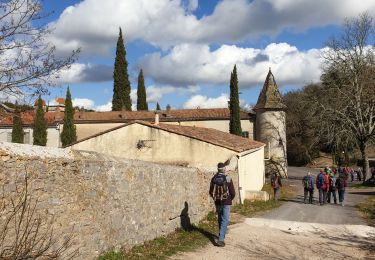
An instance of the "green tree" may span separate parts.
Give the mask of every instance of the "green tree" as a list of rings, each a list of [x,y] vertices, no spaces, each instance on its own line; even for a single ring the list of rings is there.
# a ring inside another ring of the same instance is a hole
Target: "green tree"
[[[232,74],[231,72],[230,87],[230,99],[229,103],[230,117],[229,129],[231,134],[233,134],[241,136],[242,132],[241,128],[240,113],[239,99],[238,86],[238,82],[236,65],[235,64]]]
[[[131,100],[130,96],[131,88],[129,80],[128,71],[128,64],[126,60],[126,52],[122,35],[122,31],[120,27],[119,35],[117,43],[113,78],[114,76],[114,84],[112,104],[112,111],[119,111],[123,109],[131,111]]]
[[[65,109],[64,114],[63,129],[61,135],[61,141],[63,146],[65,146],[71,144],[77,140],[76,132],[76,128],[74,124],[74,111],[72,103],[71,94],[68,86],[65,102]]]
[[[13,119],[12,138],[12,142],[15,143],[23,143],[24,133],[22,125],[21,113],[16,102],[16,107],[13,115]]]
[[[161,108],[158,102],[157,102],[156,106],[156,110],[159,111],[161,110]]]
[[[33,144],[36,145],[42,146],[46,146],[47,140],[47,123],[44,117],[45,111],[44,113],[43,106],[43,101],[40,95],[37,102],[37,107],[36,116],[34,120],[33,127]]]
[[[146,93],[146,91],[144,83],[144,78],[142,69],[141,69],[138,76],[138,80],[137,97],[137,111],[144,110],[148,111],[148,106],[146,98],[147,98]]]

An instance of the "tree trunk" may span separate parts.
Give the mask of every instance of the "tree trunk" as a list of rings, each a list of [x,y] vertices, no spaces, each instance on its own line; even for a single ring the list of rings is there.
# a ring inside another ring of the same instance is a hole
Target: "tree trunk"
[[[365,143],[361,143],[360,145],[360,149],[362,157],[363,167],[363,182],[365,182],[366,181],[369,174],[369,164],[368,155],[366,150],[367,144]]]

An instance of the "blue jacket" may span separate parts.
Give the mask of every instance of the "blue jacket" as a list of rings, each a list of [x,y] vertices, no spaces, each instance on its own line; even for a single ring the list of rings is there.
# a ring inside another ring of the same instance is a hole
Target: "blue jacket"
[[[312,190],[314,189],[314,180],[312,176],[307,175],[303,177],[302,181],[303,185],[306,180],[309,184]]]

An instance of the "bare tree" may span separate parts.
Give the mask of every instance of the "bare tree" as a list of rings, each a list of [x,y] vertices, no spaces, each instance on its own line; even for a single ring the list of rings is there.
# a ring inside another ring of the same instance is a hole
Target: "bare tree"
[[[71,259],[77,254],[77,250],[72,249],[72,235],[66,235],[65,238],[56,236],[52,227],[53,219],[45,214],[41,215],[37,209],[38,200],[32,197],[29,188],[29,178],[26,172],[20,180],[15,180],[15,192],[9,192],[9,188],[4,185],[0,194],[0,259]]]
[[[76,58],[79,50],[74,50],[69,57],[63,58],[57,57],[55,53],[55,47],[47,40],[52,30],[42,23],[45,16],[41,14],[42,6],[38,0],[0,0],[0,94],[21,95],[35,93],[42,94],[48,92],[48,86],[53,85],[53,79],[61,69],[68,68]]]
[[[322,78],[325,94],[328,100],[321,104],[322,111],[326,121],[338,128],[334,133],[338,136],[347,138],[338,138],[344,140],[353,139],[361,152],[362,158],[364,161],[364,173],[369,174],[369,167],[367,151],[367,147],[374,138],[375,132],[375,101],[374,97],[375,89],[375,57],[374,38],[375,28],[373,19],[366,12],[353,19],[347,20],[344,25],[342,34],[338,37],[334,37],[327,43],[328,49],[324,54],[324,72]]]

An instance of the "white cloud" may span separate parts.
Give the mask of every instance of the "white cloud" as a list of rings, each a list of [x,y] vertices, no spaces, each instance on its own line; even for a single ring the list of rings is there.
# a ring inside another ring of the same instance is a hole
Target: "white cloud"
[[[228,102],[229,98],[227,94],[222,93],[219,97],[215,98],[211,98],[206,96],[200,95],[195,95],[193,96],[187,101],[183,104],[183,108],[189,109],[200,108],[227,108],[228,106]]]
[[[152,103],[160,102],[160,101],[164,95],[175,93],[179,95],[188,95],[196,93],[200,88],[197,86],[190,86],[186,88],[180,88],[169,86],[163,86],[159,87],[151,85],[153,86],[148,86],[146,90],[147,94],[147,102]],[[96,111],[112,111],[112,102],[111,100],[104,104],[100,105],[95,104],[93,100],[85,98],[76,98],[72,100],[73,106],[83,107],[87,109],[92,109]],[[131,89],[132,111],[136,111],[136,104],[137,98],[136,93],[136,89]],[[55,100],[50,100],[49,103],[50,105],[57,104]]]
[[[81,107],[79,108],[84,107],[86,109],[93,109],[94,107],[94,101],[86,98],[74,98],[72,101],[73,106],[76,107]]]
[[[223,93],[218,97],[209,97],[201,95],[194,95],[189,98],[183,105],[183,108],[187,109],[204,108],[228,108],[228,105],[229,97],[227,94]],[[240,106],[245,109],[249,109],[252,107],[244,100],[240,100]]]
[[[94,110],[102,112],[107,111],[111,111],[112,109],[112,101],[108,101],[107,103],[103,105],[99,105],[94,108]]]
[[[185,88],[179,88],[171,86],[166,86],[158,87],[154,86],[150,86],[146,88],[147,98],[147,102],[155,103],[161,100],[164,95],[175,93],[180,94],[178,95],[183,95],[195,93],[200,90],[199,86],[189,86]]]
[[[186,9],[191,12],[196,10],[198,7],[198,0],[187,0],[187,4],[186,2],[184,3],[183,1],[185,8]]]
[[[162,84],[170,84],[176,86],[181,86],[203,84],[229,84],[230,74],[233,69],[234,64],[237,64],[238,76],[240,87],[247,88],[263,82],[270,66],[280,86],[286,84],[294,84],[299,85],[308,83],[319,80],[321,72],[321,50],[317,49],[313,49],[306,51],[299,51],[297,48],[286,43],[273,43],[268,45],[265,49],[243,48],[232,45],[223,45],[218,49],[211,51],[208,45],[198,44],[183,44],[175,46],[169,53],[163,56],[159,52],[148,55],[141,59],[139,64],[143,69],[146,75],[155,81]]]
[[[192,27],[197,27],[197,18],[189,13],[196,7],[196,1],[191,1],[185,6],[181,1],[175,0],[129,0],[125,1],[113,0],[85,0],[73,6],[67,7],[57,20],[49,25],[55,30],[51,40],[61,50],[70,51],[81,46],[83,53],[96,53],[107,54],[110,49],[115,46],[119,28],[122,27],[124,34],[125,42],[137,39],[141,39],[152,44],[159,45],[169,45],[169,42],[177,42],[181,39],[190,39],[189,32],[193,31]]]
[[[87,63],[89,64],[75,63],[70,66],[70,68],[64,69],[58,72],[57,79],[57,83],[64,84],[78,83],[91,82],[101,82],[108,81],[112,80],[113,69],[111,66],[96,64]]]
[[[51,39],[59,50],[70,51],[82,46],[83,53],[95,53],[108,54],[111,48],[115,46],[119,25],[124,29],[125,42],[140,39],[159,47],[167,47],[183,43],[232,43],[258,37],[262,35],[276,35],[285,30],[303,31],[308,28],[342,23],[345,18],[355,16],[364,11],[375,14],[375,1],[341,0],[301,0],[297,1],[293,0],[227,0],[219,1],[212,14],[208,14],[199,19],[190,12],[198,8],[198,0],[129,0],[125,1],[117,0],[84,0],[77,4],[66,8],[57,20],[49,25],[55,29]]]

